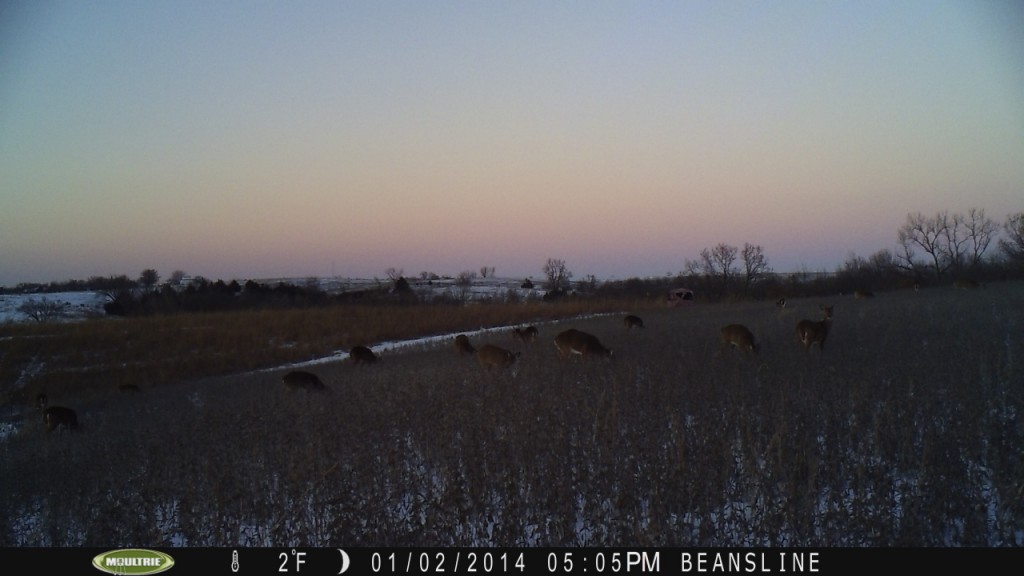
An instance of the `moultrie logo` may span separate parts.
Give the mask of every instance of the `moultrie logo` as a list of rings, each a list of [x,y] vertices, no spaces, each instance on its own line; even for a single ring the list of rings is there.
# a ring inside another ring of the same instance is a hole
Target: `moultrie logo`
[[[99,570],[112,574],[121,575],[143,575],[156,574],[170,569],[174,564],[173,557],[158,551],[143,549],[119,549],[100,554],[93,558],[93,566]]]

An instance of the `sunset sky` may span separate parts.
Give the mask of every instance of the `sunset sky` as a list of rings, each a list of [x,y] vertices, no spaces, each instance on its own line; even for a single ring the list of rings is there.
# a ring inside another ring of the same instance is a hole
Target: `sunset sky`
[[[0,2],[0,286],[156,270],[166,278],[175,270],[216,279],[323,276],[382,277],[388,268],[452,275],[492,265],[499,276],[540,278],[547,258],[561,258],[576,277],[621,278],[677,273],[706,246],[760,244],[775,271],[833,270],[852,253],[865,256],[896,245],[896,231],[910,213],[981,208],[999,224],[1024,205],[1024,4],[1011,1],[532,1],[48,1]]]

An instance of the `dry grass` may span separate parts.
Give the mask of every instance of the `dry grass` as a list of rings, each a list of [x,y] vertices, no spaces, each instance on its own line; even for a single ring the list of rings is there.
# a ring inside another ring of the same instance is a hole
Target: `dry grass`
[[[624,303],[611,301],[566,300],[558,303],[486,304],[463,306],[371,306],[343,305],[317,308],[257,310],[102,319],[68,324],[0,324],[0,378],[3,393],[9,403],[20,404],[30,402],[41,389],[56,397],[78,399],[105,394],[123,384],[135,384],[145,389],[189,379],[236,373],[325,357],[351,347],[522,322],[534,322],[580,314],[615,310]]]
[[[542,325],[537,314],[507,321],[538,323],[540,339],[528,346],[496,332],[479,339],[523,352],[514,371],[489,373],[445,344],[388,356],[376,366],[326,365],[316,368],[333,393],[315,396],[284,391],[279,372],[176,381],[133,395],[99,395],[81,400],[82,433],[55,435],[30,426],[3,442],[2,545],[190,546],[273,545],[668,545],[1021,546],[1024,542],[1024,391],[1021,367],[1024,297],[1020,284],[1005,284],[966,294],[949,289],[883,294],[871,300],[838,299],[826,351],[804,350],[793,332],[798,319],[816,317],[819,301],[793,301],[781,312],[771,302],[643,310],[645,330],[625,330],[620,315]],[[569,325],[593,333],[616,352],[612,361],[561,361],[550,339]],[[749,326],[762,347],[755,356],[719,347],[718,329],[735,321]],[[362,337],[323,328],[283,335],[304,346],[333,348]],[[379,339],[393,339],[397,329],[371,314]],[[446,310],[424,310],[424,327],[454,315]],[[467,317],[436,331],[448,332],[486,323]]]

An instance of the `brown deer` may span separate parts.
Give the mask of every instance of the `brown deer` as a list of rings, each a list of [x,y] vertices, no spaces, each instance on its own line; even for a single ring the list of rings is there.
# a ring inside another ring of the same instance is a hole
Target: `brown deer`
[[[329,390],[319,377],[315,374],[304,370],[295,370],[289,372],[282,377],[282,381],[289,391],[296,390],[304,390],[308,392],[324,392]]]
[[[591,334],[574,329],[569,329],[558,334],[554,341],[562,360],[564,360],[574,355],[579,355],[585,360],[590,356],[609,358],[613,357],[613,352],[601,344],[599,340]]]
[[[857,289],[859,290],[855,290],[854,295],[855,299],[870,299],[876,297],[872,291]]]
[[[48,396],[44,393],[40,393],[37,398],[38,407],[42,415],[42,420],[48,431],[51,432],[59,428],[65,429],[69,431],[73,431],[78,429],[78,421],[76,412],[73,409],[61,406],[48,406]]]
[[[525,328],[514,328],[512,332],[512,336],[514,340],[517,340],[525,344],[531,344],[537,339],[539,332],[535,326],[529,326]]]
[[[490,344],[486,344],[477,349],[476,354],[477,360],[482,367],[487,370],[494,368],[504,369],[513,365],[521,354],[518,352],[514,353],[503,348]]]
[[[821,305],[819,306],[824,318],[820,321],[803,320],[798,323],[796,327],[796,334],[801,343],[808,349],[814,344],[818,344],[819,350],[823,350],[823,346],[831,326],[834,306],[827,306]]]
[[[757,352],[758,348],[752,333],[746,326],[739,324],[731,324],[721,328],[720,333],[722,348],[733,347],[749,352]]]
[[[623,318],[624,327],[628,330],[635,328],[644,329],[644,324],[643,320],[639,317],[635,315],[628,315]]]
[[[454,339],[454,349],[461,355],[465,355],[467,354],[472,355],[476,353],[476,349],[472,345],[468,337],[464,334],[459,334]]]
[[[364,365],[373,364],[379,361],[379,356],[373,352],[370,348],[362,345],[358,345],[351,348],[349,356],[353,365]]]

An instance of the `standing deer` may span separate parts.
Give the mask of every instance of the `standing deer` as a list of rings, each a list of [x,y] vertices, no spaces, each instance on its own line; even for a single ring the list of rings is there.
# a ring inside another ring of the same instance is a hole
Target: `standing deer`
[[[832,319],[834,306],[827,306],[821,305],[819,306],[824,318],[820,321],[803,320],[798,323],[796,327],[796,332],[798,339],[802,342],[806,349],[810,349],[813,344],[818,343],[819,349],[823,351],[824,343],[832,323]]]
[[[476,353],[476,349],[472,346],[468,337],[464,334],[459,334],[454,339],[454,349],[461,355],[467,354],[472,355]]]
[[[627,330],[630,330],[635,327],[635,328],[644,329],[644,324],[643,320],[639,317],[635,315],[626,315],[623,320],[624,325]]]
[[[287,373],[282,377],[282,381],[289,391],[294,390],[304,390],[308,392],[324,392],[329,390],[316,374],[306,371],[300,370],[296,370]]]
[[[855,290],[854,295],[855,299],[869,299],[874,298],[875,294],[871,291],[858,289],[859,290]]]
[[[752,333],[746,326],[739,324],[730,324],[720,329],[720,336],[722,348],[733,347],[750,352],[757,352],[758,348]]]
[[[514,353],[510,351],[491,344],[486,344],[477,349],[476,356],[479,363],[484,369],[489,370],[493,368],[497,368],[501,369],[506,368],[514,364],[516,359],[522,354],[518,352]]]
[[[537,339],[539,332],[535,326],[529,326],[525,328],[514,328],[512,332],[513,339],[523,342],[525,344],[531,344]]]
[[[786,298],[784,297],[780,297],[776,302],[776,306],[780,309],[784,309],[786,306]]]
[[[379,361],[379,356],[374,353],[369,347],[358,345],[351,348],[349,356],[353,365],[361,365],[373,364]]]
[[[593,335],[574,329],[569,329],[558,334],[554,341],[561,358],[564,360],[574,355],[579,355],[585,360],[591,356],[610,358],[613,356],[613,352],[601,344],[599,340]]]
[[[75,411],[69,408],[61,406],[48,406],[48,396],[44,393],[40,393],[37,398],[37,403],[42,416],[42,420],[48,431],[53,431],[58,428],[62,428],[71,431],[78,430],[78,424],[77,415]]]

